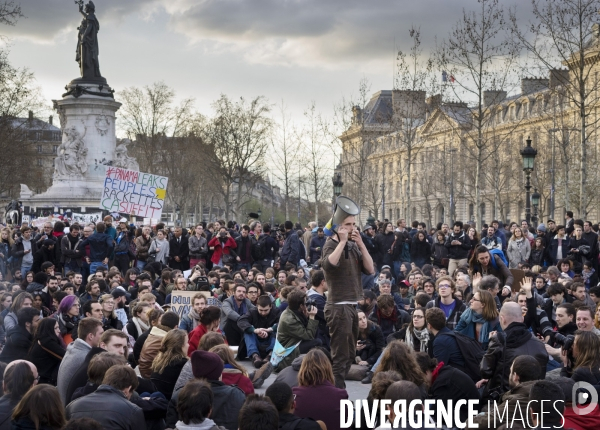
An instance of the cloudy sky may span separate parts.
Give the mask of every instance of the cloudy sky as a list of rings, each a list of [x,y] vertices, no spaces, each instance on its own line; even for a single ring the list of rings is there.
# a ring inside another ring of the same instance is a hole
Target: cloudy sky
[[[357,94],[359,81],[365,76],[371,83],[371,92],[392,88],[394,48],[408,48],[408,30],[412,24],[420,27],[426,48],[434,45],[435,38],[442,39],[461,15],[463,7],[478,7],[475,0],[204,0],[95,0],[96,12],[101,27],[99,35],[101,71],[116,92],[130,86],[143,86],[161,80],[174,88],[180,98],[193,97],[200,112],[211,115],[210,104],[222,93],[234,98],[264,95],[274,104],[284,100],[291,115],[300,119],[303,110],[314,100],[322,113],[332,114],[334,103]],[[73,0],[20,0],[25,17],[14,28],[0,28],[12,41],[10,58],[14,65],[32,70],[47,100],[60,97],[66,83],[78,76],[78,67],[75,61],[76,29],[81,19]],[[525,12],[529,2],[519,1],[519,6]],[[516,4],[517,0],[502,0],[505,5]]]

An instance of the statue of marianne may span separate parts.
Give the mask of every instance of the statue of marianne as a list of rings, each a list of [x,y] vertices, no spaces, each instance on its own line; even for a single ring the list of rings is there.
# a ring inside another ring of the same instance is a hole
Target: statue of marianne
[[[99,48],[97,36],[99,29],[99,23],[95,15],[95,4],[90,0],[84,7],[83,0],[74,0],[79,7],[79,11],[83,17],[81,24],[78,28],[78,40],[76,52],[76,61],[79,63],[81,76],[88,79],[102,78],[100,73],[98,56],[99,54]]]

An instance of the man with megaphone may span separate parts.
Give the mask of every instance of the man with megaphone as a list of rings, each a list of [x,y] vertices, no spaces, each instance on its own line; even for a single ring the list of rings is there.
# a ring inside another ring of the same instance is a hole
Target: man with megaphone
[[[329,292],[324,312],[331,338],[331,351],[335,381],[335,385],[340,388],[345,388],[345,378],[355,360],[356,348],[358,337],[358,316],[356,308],[357,302],[363,298],[362,279],[362,272],[369,275],[374,273],[373,261],[355,225],[355,216],[359,214],[360,210],[359,206],[349,198],[342,196],[338,196],[333,216],[325,228],[325,234],[329,236],[323,247],[321,262]]]

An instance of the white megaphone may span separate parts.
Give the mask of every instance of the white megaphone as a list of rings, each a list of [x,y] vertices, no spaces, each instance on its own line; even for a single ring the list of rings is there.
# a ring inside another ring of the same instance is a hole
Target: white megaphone
[[[336,197],[336,203],[334,209],[332,218],[329,220],[324,228],[324,234],[327,236],[332,236],[337,233],[337,229],[340,224],[349,216],[354,216],[360,214],[360,208],[354,201],[347,197],[343,196]]]

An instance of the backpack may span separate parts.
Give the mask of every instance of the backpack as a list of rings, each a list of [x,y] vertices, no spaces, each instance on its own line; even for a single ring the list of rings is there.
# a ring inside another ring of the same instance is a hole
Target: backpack
[[[481,380],[480,368],[480,364],[484,355],[484,352],[481,346],[475,339],[457,332],[447,332],[440,334],[451,336],[455,338],[464,360],[465,364],[464,369],[460,369],[470,377],[475,382]]]
[[[268,257],[267,252],[266,245],[266,241],[268,237],[266,234],[262,234],[256,242],[252,244],[251,249],[251,255],[254,261],[258,261],[266,259]]]
[[[501,258],[504,263],[507,267],[509,267],[509,263],[502,250],[494,248],[495,249],[490,249],[489,251],[491,258],[491,263],[494,268],[494,269],[498,270],[498,266],[494,257],[494,255],[496,255]]]

